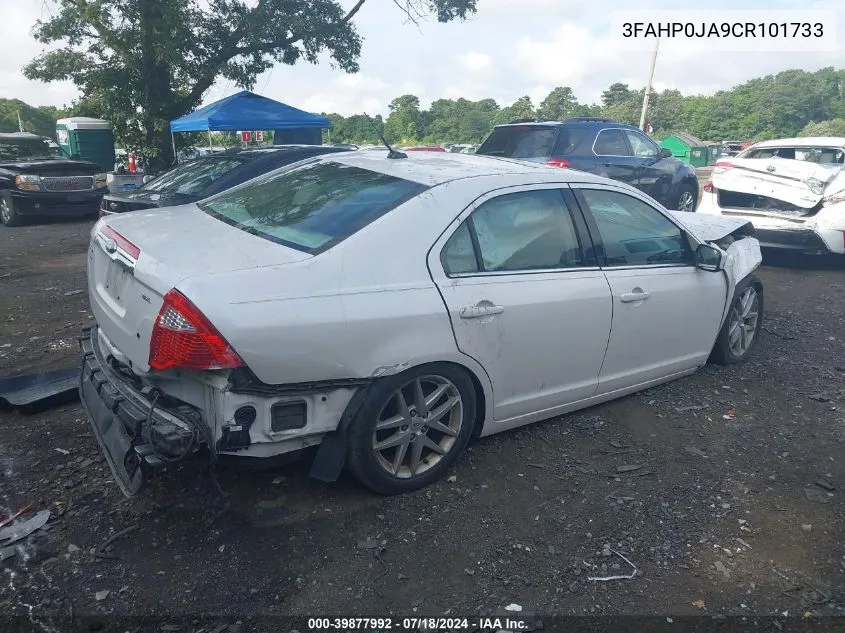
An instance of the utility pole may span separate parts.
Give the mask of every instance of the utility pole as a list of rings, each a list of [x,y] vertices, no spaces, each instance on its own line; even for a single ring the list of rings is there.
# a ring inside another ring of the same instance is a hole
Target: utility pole
[[[655,48],[652,55],[643,101],[639,127],[641,130],[645,130],[645,124],[650,94],[659,46],[659,37],[656,40]]]
[[[19,109],[17,112],[17,116],[19,125],[19,132],[24,132],[24,131],[20,114],[20,113]]]

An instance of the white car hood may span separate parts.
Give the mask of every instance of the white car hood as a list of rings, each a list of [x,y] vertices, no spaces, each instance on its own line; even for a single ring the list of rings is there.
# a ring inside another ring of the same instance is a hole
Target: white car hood
[[[751,223],[747,219],[718,216],[676,211],[668,211],[671,215],[701,241],[710,242],[720,240],[740,228]]]
[[[731,168],[714,170],[712,177],[713,186],[717,189],[741,193],[763,196],[780,200],[805,209],[813,208],[826,196],[845,189],[845,171],[840,165],[823,165],[805,161],[774,157],[767,159],[733,159]]]

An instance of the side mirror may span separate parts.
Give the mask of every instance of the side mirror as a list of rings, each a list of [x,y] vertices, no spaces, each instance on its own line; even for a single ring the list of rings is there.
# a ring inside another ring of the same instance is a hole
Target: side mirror
[[[717,272],[723,269],[723,254],[720,250],[713,246],[708,244],[700,244],[696,250],[696,266],[701,269],[712,272]]]
[[[673,157],[672,151],[670,149],[666,148],[661,148],[661,157],[664,158],[669,158]]]

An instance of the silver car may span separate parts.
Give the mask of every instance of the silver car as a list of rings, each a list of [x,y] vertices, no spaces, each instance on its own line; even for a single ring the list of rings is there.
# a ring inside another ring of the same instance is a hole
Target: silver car
[[[423,487],[443,476],[471,440],[623,396],[694,372],[710,360],[739,363],[750,355],[762,323],[763,289],[753,272],[760,264],[759,245],[745,220],[672,213],[633,187],[578,171],[473,155],[421,152],[404,155],[372,150],[328,155],[283,168],[196,204],[102,218],[93,228],[88,260],[89,297],[96,324],[82,335],[81,396],[101,448],[124,494],[135,495],[155,469],[199,454],[267,457],[318,446],[311,475],[333,481],[346,466],[362,484],[379,493],[395,494]]]

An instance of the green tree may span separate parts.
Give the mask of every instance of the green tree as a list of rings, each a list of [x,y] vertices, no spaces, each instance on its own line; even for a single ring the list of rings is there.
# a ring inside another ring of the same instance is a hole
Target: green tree
[[[62,112],[57,108],[49,106],[34,107],[17,99],[0,99],[0,132],[19,132],[18,114],[20,114],[20,120],[23,125],[23,131],[29,132],[52,138],[56,137],[56,120],[62,116]]]
[[[531,100],[529,96],[522,96],[512,104],[498,111],[493,117],[492,121],[494,125],[498,125],[507,123],[513,120],[528,119],[535,119],[537,115]]]
[[[416,143],[423,136],[419,97],[407,94],[396,98],[389,105],[390,113],[384,126],[384,133],[388,141],[400,144],[409,144]]]
[[[802,137],[819,136],[828,136],[845,137],[845,118],[837,118],[829,120],[809,123],[802,129],[798,135]]]
[[[537,111],[537,115],[540,120],[549,121],[560,121],[575,114],[581,107],[575,95],[569,86],[554,88],[545,99],[541,102]]]
[[[627,84],[617,82],[612,84],[609,88],[602,93],[601,100],[601,105],[605,108],[629,102],[631,99],[631,90]]]
[[[71,80],[112,124],[120,137],[133,141],[148,157],[162,164],[172,159],[168,122],[196,108],[215,81],[222,78],[244,88],[252,88],[258,75],[278,63],[292,65],[302,60],[314,63],[326,52],[334,65],[348,72],[357,71],[362,40],[352,21],[367,1],[359,0],[346,11],[338,0],[166,0],[49,0],[53,7],[49,19],[37,21],[33,36],[51,48],[27,64],[23,72],[28,78],[46,81]],[[407,0],[397,3],[413,21],[433,14],[440,23],[464,18],[475,13],[477,0]]]

